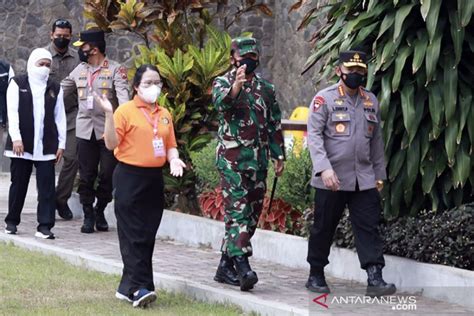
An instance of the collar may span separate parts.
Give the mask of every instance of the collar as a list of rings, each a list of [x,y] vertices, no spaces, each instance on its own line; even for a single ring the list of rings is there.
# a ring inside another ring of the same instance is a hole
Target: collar
[[[64,57],[65,56],[73,56],[70,53],[69,46],[68,48],[64,54],[60,54],[54,47],[54,46],[53,42],[51,42],[48,48],[50,52],[53,57],[58,56]]]
[[[347,94],[344,88],[343,81],[342,83],[342,79],[340,79],[337,85],[337,89],[340,97],[345,97]],[[358,93],[363,99],[368,100],[369,98],[368,94],[366,93],[362,87],[359,87],[358,89]],[[355,94],[354,96],[356,96]]]
[[[136,107],[139,108],[151,109],[149,105],[150,104],[145,103],[138,95],[136,95],[133,97],[133,101]],[[156,106],[152,113],[156,113],[160,111],[161,111],[161,106],[157,103],[156,102]]]

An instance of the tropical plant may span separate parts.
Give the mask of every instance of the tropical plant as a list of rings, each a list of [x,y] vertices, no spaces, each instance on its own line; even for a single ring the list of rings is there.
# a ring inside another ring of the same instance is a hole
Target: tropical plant
[[[299,10],[303,4],[311,5],[297,29],[303,29],[325,15],[326,21],[312,36],[314,48],[302,72],[308,71],[314,65],[318,65],[316,72],[318,81],[323,81],[333,76],[333,71],[339,52],[357,47],[372,53],[368,72],[367,87],[377,93],[382,114],[386,156],[388,160],[388,182],[384,190],[384,214],[389,218],[408,213],[414,215],[421,209],[428,208],[435,210],[448,208],[473,200],[474,180],[474,161],[471,157],[474,143],[474,115],[472,81],[474,77],[474,21],[471,17],[474,9],[474,0],[401,0],[385,1],[373,0],[311,1],[299,0],[289,10]]]
[[[215,112],[211,103],[211,86],[214,78],[224,73],[230,66],[230,37],[227,33],[217,30],[213,24],[214,20],[233,12],[235,18],[226,22],[229,27],[235,19],[250,11],[257,10],[266,14],[271,14],[269,8],[260,1],[239,1],[237,7],[225,0],[196,0],[188,1],[166,0],[162,1],[150,0],[85,0],[84,15],[89,20],[88,27],[95,26],[107,32],[125,31],[133,33],[143,39],[143,45],[138,45],[132,50],[135,68],[148,62],[157,65],[165,84],[159,102],[172,113],[181,158],[189,165],[182,178],[173,178],[165,171],[165,190],[178,194],[178,207],[182,212],[199,213],[199,207],[195,190],[196,177],[191,167],[190,153],[201,148],[211,140],[210,130],[216,127]],[[133,77],[135,69],[129,69],[129,78]]]

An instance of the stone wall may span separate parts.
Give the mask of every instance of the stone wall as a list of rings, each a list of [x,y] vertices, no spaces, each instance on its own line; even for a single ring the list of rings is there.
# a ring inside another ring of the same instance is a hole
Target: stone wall
[[[261,42],[262,51],[260,71],[265,77],[274,82],[277,89],[277,96],[284,113],[284,117],[288,117],[294,107],[301,105],[307,106],[315,92],[315,87],[311,77],[311,73],[301,76],[302,68],[310,52],[310,47],[306,40],[310,35],[309,31],[296,32],[297,25],[301,18],[300,12],[288,14],[288,9],[295,0],[267,0],[266,3],[273,9],[274,17],[269,17],[256,13],[247,14],[228,29],[231,36],[236,36],[244,32],[252,32]],[[58,18],[68,19],[73,25],[74,40],[77,39],[77,34],[84,26],[84,20],[82,12],[82,0],[0,0],[0,58],[9,61],[17,72],[24,71],[26,67],[26,61],[32,49],[45,46],[50,42],[51,25]],[[107,53],[109,57],[130,66],[131,49],[135,43],[140,43],[140,39],[131,35],[124,35],[108,34],[107,39]]]

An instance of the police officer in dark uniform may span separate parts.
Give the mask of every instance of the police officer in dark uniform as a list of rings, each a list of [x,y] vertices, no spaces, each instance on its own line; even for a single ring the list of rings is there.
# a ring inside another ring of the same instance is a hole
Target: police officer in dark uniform
[[[340,52],[339,64],[336,68],[336,73],[340,78],[339,82],[317,93],[310,106],[310,116],[308,122],[308,145],[310,150],[313,166],[312,186],[316,188],[315,201],[314,223],[310,234],[307,260],[311,267],[310,274],[306,287],[313,292],[330,293],[325,279],[324,268],[329,262],[328,257],[334,233],[346,206],[348,206],[361,268],[366,270],[368,275],[367,296],[389,295],[396,292],[395,284],[387,284],[382,277],[382,268],[384,267],[383,244],[378,228],[381,214],[381,201],[379,193],[386,178],[383,141],[380,124],[380,114],[378,102],[374,94],[362,87],[367,72],[366,53],[359,51]]]

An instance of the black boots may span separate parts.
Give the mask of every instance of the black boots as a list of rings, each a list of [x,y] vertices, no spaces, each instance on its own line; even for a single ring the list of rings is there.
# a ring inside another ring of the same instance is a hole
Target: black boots
[[[214,280],[220,283],[223,283],[236,286],[239,286],[240,284],[238,276],[233,264],[232,259],[225,254],[223,253],[218,267],[215,275]]]
[[[307,289],[313,292],[322,293],[330,293],[330,290],[327,284],[325,279],[324,270],[322,269],[316,269],[312,268],[310,272],[310,275],[305,285]]]
[[[368,277],[368,284],[366,294],[366,296],[375,297],[386,295],[393,295],[396,291],[396,287],[393,283],[388,284],[383,280],[382,275],[382,265],[371,265],[366,269]]]
[[[62,219],[66,220],[70,220],[73,218],[73,214],[68,205],[66,201],[66,203],[58,202],[56,202],[56,207],[58,214]]]
[[[104,211],[108,203],[103,203],[99,201],[98,201],[94,209],[96,216],[96,223],[95,223],[97,231],[108,231],[108,224],[105,218]]]
[[[95,213],[92,204],[84,204],[83,207],[84,217],[84,221],[80,231],[83,233],[92,233],[94,232],[95,218]]]
[[[256,273],[251,270],[247,256],[236,256],[232,258],[238,277],[240,283],[240,287],[241,291],[247,291],[253,288],[254,285],[258,282],[258,278]]]

